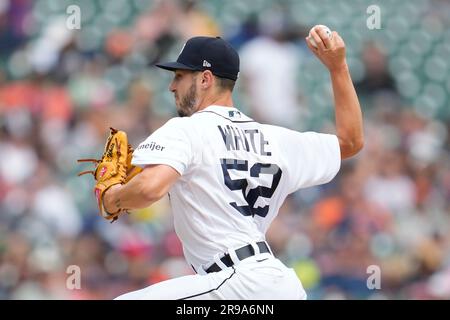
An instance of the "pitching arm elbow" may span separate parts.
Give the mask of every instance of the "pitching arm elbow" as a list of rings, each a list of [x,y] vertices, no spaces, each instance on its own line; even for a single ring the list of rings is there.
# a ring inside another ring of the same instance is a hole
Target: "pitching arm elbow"
[[[343,139],[339,137],[339,141],[341,154],[341,159],[346,159],[351,157],[355,155],[361,151],[364,145],[364,139],[362,136],[357,138],[351,139]]]

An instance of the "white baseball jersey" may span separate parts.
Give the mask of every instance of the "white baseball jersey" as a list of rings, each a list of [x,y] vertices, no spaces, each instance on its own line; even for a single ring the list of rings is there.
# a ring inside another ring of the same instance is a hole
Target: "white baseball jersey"
[[[186,260],[197,271],[211,263],[215,255],[226,252],[230,248],[238,248],[251,242],[264,240],[266,232],[271,222],[276,216],[287,195],[301,188],[327,183],[337,174],[341,164],[339,143],[335,135],[306,132],[302,133],[280,127],[257,123],[236,108],[217,106],[210,106],[188,117],[171,119],[139,145],[134,152],[132,161],[133,165],[164,164],[173,167],[181,176],[170,190],[169,195],[174,217],[175,231],[182,242]]]

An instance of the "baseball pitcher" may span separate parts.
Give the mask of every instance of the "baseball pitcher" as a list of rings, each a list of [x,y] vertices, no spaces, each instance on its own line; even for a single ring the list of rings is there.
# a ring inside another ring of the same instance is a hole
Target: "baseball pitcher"
[[[296,190],[329,182],[339,171],[341,160],[355,155],[363,146],[362,114],[345,59],[345,43],[336,31],[329,38],[322,29],[316,29],[310,35],[317,46],[312,46],[307,38],[308,47],[329,70],[334,94],[337,135],[309,132],[300,132],[256,122],[239,110],[233,103],[232,92],[239,73],[239,55],[229,44],[219,37],[196,37],[189,39],[183,47],[176,62],[156,64],[161,68],[175,72],[169,87],[174,96],[179,117],[170,120],[151,135],[133,151],[128,164],[110,174],[109,165],[115,161],[125,163],[131,147],[124,141],[112,137],[104,153],[110,156],[107,165],[96,171],[96,179],[102,183],[95,189],[102,214],[107,219],[116,218],[119,214],[128,210],[147,207],[168,193],[173,211],[175,231],[182,242],[185,258],[196,274],[161,282],[138,291],[123,294],[116,299],[306,299],[307,295],[293,269],[287,267],[274,256],[269,245],[265,240],[265,234],[286,197]],[[109,177],[117,174],[113,183],[108,182]],[[132,179],[126,177],[129,171],[134,171]]]

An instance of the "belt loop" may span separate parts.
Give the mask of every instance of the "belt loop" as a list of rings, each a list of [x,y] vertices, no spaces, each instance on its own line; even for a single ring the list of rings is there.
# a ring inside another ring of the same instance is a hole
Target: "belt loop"
[[[202,275],[206,275],[207,273],[203,265],[199,266],[197,269],[196,267],[197,273],[197,274]]]
[[[221,261],[220,256],[222,254],[218,253],[214,255],[213,259],[216,264],[223,270],[227,268],[227,266]]]
[[[228,249],[228,253],[234,265],[238,264],[240,261],[234,249],[230,249],[229,251]]]
[[[272,251],[271,248],[267,242],[267,241],[264,240],[263,242],[264,242],[268,249],[270,254],[273,256],[274,256]]]
[[[256,255],[260,254],[260,250],[257,244],[257,243],[252,241],[250,244],[252,247],[254,251],[254,255]]]

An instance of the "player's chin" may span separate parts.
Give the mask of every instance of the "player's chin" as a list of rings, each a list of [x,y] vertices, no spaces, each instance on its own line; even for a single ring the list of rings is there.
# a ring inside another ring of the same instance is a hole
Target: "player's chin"
[[[185,113],[185,112],[181,110],[177,110],[177,112],[180,118],[181,117],[185,117],[189,116],[189,115]]]
[[[180,117],[184,117],[188,116],[188,115],[185,110],[183,110],[177,103],[177,112]]]

